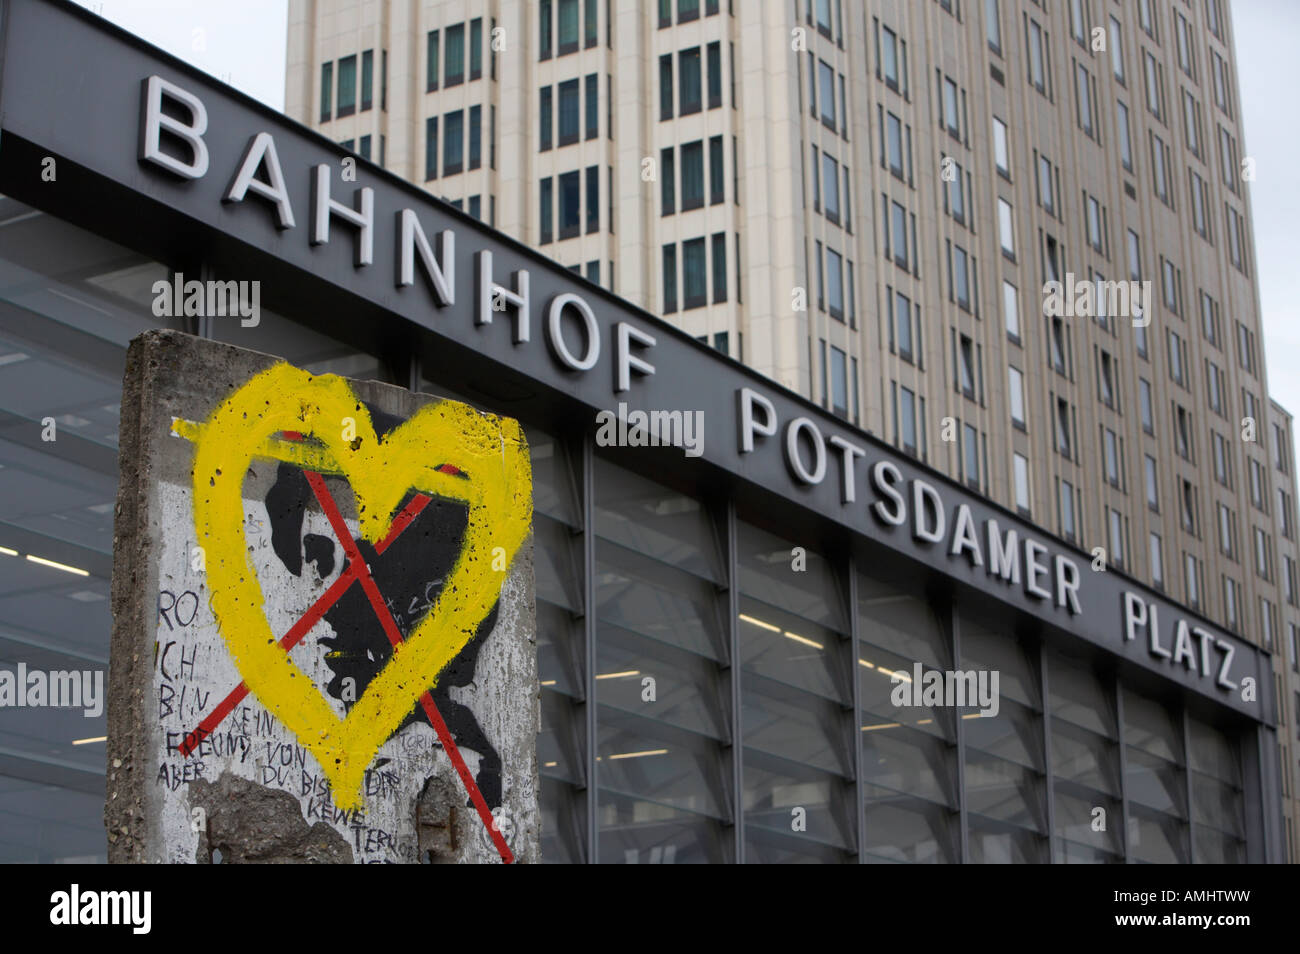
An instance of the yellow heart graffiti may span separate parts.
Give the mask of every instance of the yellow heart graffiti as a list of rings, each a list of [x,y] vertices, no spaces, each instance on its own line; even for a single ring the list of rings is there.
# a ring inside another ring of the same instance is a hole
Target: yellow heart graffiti
[[[531,469],[524,436],[518,422],[482,414],[451,400],[428,405],[379,440],[367,410],[342,377],[317,376],[281,362],[254,376],[216,408],[198,432],[193,474],[194,519],[198,542],[205,548],[211,600],[220,632],[248,689],[316,758],[330,782],[335,802],[346,809],[360,805],[363,776],[378,750],[474,634],[498,598],[505,574],[493,569],[492,550],[501,547],[508,567],[530,530],[532,513]],[[400,503],[413,490],[468,504],[468,518],[462,549],[437,601],[341,720],[317,687],[278,644],[265,616],[263,592],[244,535],[243,481],[255,457],[285,458],[350,480],[363,538],[375,544],[387,530]],[[284,431],[302,433],[303,442],[293,445],[272,439]],[[469,480],[436,470],[446,462],[462,470]],[[344,440],[344,423],[350,417],[355,423],[355,440]]]

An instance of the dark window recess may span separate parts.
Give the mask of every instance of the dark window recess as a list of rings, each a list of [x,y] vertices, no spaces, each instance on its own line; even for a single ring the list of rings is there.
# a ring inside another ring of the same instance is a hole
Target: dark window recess
[[[579,235],[581,230],[581,200],[580,196],[581,186],[579,172],[574,171],[559,175],[559,238],[566,239]]]
[[[464,117],[463,111],[459,110],[445,115],[443,133],[444,146],[443,157],[443,176],[462,172],[464,159],[464,137],[463,133]]]
[[[365,50],[362,55],[361,92],[361,101],[360,110],[365,111],[372,108],[373,94],[373,50]]]
[[[539,47],[540,51],[539,60],[545,60],[550,59],[552,55],[554,29],[552,0],[539,0]]]
[[[426,80],[426,91],[436,91],[439,87],[440,67],[439,63],[440,37],[439,30],[432,30],[427,35]]]
[[[672,244],[665,244],[662,250],[662,265],[664,313],[677,312],[677,265],[676,246]]]
[[[674,100],[672,54],[664,54],[660,56],[659,65],[660,91],[660,120],[672,119],[674,115]]]
[[[599,166],[588,166],[586,172],[586,233],[592,233],[599,231],[599,213],[600,209],[599,196]]]
[[[481,105],[470,106],[469,117],[470,126],[469,133],[469,163],[468,168],[472,170],[480,168],[481,164]]]
[[[558,0],[558,55],[565,55],[576,52],[579,47],[579,0]]]
[[[683,144],[681,148],[681,210],[685,211],[702,207],[704,203],[703,141],[694,142]]]
[[[540,104],[539,114],[540,126],[540,151],[546,151],[552,148],[553,124],[553,91],[551,86],[541,87],[539,96]]]
[[[727,301],[726,237],[726,233],[714,233],[711,239],[712,247],[713,302],[718,303]]]
[[[333,62],[322,63],[321,78],[321,99],[320,122],[329,121],[332,117],[333,83]]]
[[[720,43],[716,41],[708,44],[707,53],[708,109],[719,108],[722,104],[722,77]]]
[[[704,306],[707,302],[707,269],[705,241],[703,237],[682,242],[683,270],[683,308],[688,309]]]
[[[357,86],[357,58],[354,54],[343,58],[338,61],[338,85],[337,98],[338,108],[337,115],[341,118],[355,114]]]
[[[702,103],[700,48],[696,47],[679,52],[678,57],[679,75],[681,87],[680,98],[680,114],[685,115],[701,111]]]
[[[668,147],[661,150],[660,170],[662,216],[675,213],[675,168],[674,151],[672,147]]]
[[[444,86],[449,87],[465,82],[465,28],[463,23],[448,27],[445,31]]]
[[[709,166],[710,204],[719,204],[725,202],[725,188],[723,146],[723,140],[722,135],[710,137],[709,146]]]
[[[553,219],[554,211],[553,188],[553,181],[551,177],[541,179],[539,192],[540,200],[540,244],[549,244],[553,238]]]
[[[562,146],[579,141],[580,117],[579,92],[578,80],[576,78],[559,83],[559,121],[558,144]]]
[[[593,139],[598,137],[598,75],[593,73],[586,76],[585,81],[585,139]]]
[[[430,180],[437,177],[438,133],[438,116],[426,118],[426,138],[425,179]]]
[[[470,37],[470,80],[480,79],[482,75],[482,62],[483,42],[482,17],[471,20]]]

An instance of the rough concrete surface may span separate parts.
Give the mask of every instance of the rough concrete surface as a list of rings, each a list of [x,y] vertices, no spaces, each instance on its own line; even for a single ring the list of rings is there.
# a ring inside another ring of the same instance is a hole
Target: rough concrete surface
[[[516,862],[535,862],[539,851],[536,744],[539,720],[527,449],[517,424],[389,385],[306,375],[269,356],[169,331],[152,331],[134,339],[128,352],[120,433],[121,478],[115,524],[105,820],[111,862],[501,862],[502,854],[431,723],[435,708]],[[281,371],[292,386],[254,394],[255,384]],[[325,391],[355,399],[341,420]],[[244,439],[268,441],[246,459],[237,452]],[[290,428],[276,410],[291,409],[302,423]],[[249,460],[241,476],[220,465]],[[297,632],[300,640],[286,649],[273,644]],[[416,508],[405,526],[394,517]],[[428,490],[424,510],[414,493]],[[388,623],[374,607],[382,598]]]

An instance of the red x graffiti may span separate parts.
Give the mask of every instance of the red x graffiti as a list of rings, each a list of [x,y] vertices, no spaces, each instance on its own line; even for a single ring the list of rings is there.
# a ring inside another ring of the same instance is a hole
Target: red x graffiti
[[[315,471],[303,471],[348,558],[349,564],[339,577],[286,633],[279,642],[286,652],[296,646],[354,582],[360,582],[389,641],[395,648],[403,638],[323,478]],[[430,693],[426,689],[419,701],[443,748],[447,753],[504,863],[512,863],[514,858]],[[186,736],[178,750],[187,758],[245,698],[249,690],[242,681]],[[394,520],[388,532],[375,546],[376,553],[382,554],[430,502],[430,497],[418,493]],[[457,469],[448,464],[438,468],[449,473],[460,473]],[[286,432],[285,437],[300,441],[301,435]]]

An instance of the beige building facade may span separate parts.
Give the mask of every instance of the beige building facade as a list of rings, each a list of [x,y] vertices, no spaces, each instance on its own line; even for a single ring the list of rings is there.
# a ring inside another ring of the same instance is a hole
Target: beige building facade
[[[1295,482],[1290,415],[1269,400],[1250,209],[1251,160],[1243,136],[1229,3],[1219,0],[290,0],[286,113],[336,140],[941,470],[1088,552],[1275,653],[1287,846],[1297,861],[1300,703]]]

